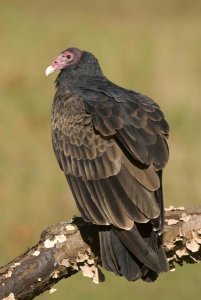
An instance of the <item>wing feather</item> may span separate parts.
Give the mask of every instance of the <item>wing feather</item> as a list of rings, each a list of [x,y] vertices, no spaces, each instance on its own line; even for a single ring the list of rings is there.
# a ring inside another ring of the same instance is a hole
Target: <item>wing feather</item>
[[[162,169],[168,161],[168,148],[166,140],[169,132],[169,127],[158,105],[146,96],[134,92],[123,90],[125,91],[119,90],[118,97],[118,101],[116,100],[116,96],[118,89],[111,93],[111,87],[107,95],[107,90],[101,93],[101,89],[99,93],[91,91],[91,96],[94,100],[90,102],[90,92],[87,93],[88,98],[83,97],[87,111],[91,113],[95,129],[105,136],[115,136],[117,143],[121,143],[123,147],[142,163],[148,165],[153,164],[156,168],[156,170]],[[108,114],[102,114],[102,107],[105,107],[108,103]],[[162,154],[158,156],[159,148],[162,150]],[[122,101],[118,102],[121,94]],[[100,113],[95,113],[100,110]]]

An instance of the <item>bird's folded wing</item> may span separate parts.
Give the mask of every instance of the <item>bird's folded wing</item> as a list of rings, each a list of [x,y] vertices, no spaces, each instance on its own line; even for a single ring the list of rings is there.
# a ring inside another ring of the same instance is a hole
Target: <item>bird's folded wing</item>
[[[120,102],[104,94],[89,91],[82,96],[65,95],[62,100],[54,103],[52,119],[52,135],[53,147],[58,161],[67,178],[79,208],[84,219],[100,225],[112,224],[119,228],[128,229],[133,227],[134,221],[142,223],[158,217],[160,213],[160,206],[155,196],[155,191],[159,189],[160,185],[159,179],[155,169],[164,165],[167,160],[168,152],[165,140],[167,133],[165,129],[165,122],[162,114],[159,109],[149,105],[149,110],[141,107],[136,101]],[[150,116],[150,111],[158,116],[153,121]],[[159,157],[155,154],[161,142]],[[57,94],[58,100],[61,95]],[[144,113],[144,122],[142,115]]]

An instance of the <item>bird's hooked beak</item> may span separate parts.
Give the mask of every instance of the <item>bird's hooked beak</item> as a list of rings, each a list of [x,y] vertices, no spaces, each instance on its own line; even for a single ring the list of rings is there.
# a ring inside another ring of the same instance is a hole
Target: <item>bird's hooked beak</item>
[[[54,72],[55,70],[55,68],[54,67],[50,65],[50,66],[47,67],[45,71],[45,75],[47,76]]]
[[[59,70],[63,69],[66,65],[66,57],[62,54],[60,54],[60,55],[56,57],[56,58],[52,64],[46,68],[45,72],[46,76],[47,76],[58,70]]]

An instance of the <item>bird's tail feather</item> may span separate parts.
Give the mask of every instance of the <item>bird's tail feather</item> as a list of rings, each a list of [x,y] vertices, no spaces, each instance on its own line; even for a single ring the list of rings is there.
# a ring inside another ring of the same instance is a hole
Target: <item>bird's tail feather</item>
[[[155,232],[152,232],[152,236],[148,237],[142,237],[137,227],[135,227],[129,231],[115,229],[115,227],[103,226],[99,232],[100,246],[101,258],[102,266],[109,271],[111,271],[117,275],[123,276],[130,281],[134,281],[140,278],[146,281],[153,281],[157,278],[159,273],[167,271],[168,269],[167,261],[163,250],[161,245],[158,245],[157,237]]]
[[[101,259],[102,265],[105,269],[114,273],[120,276],[124,276],[127,280],[132,281],[136,280],[142,276],[140,266],[139,268],[139,263],[127,249],[114,232],[113,230],[109,229],[107,230],[102,230],[99,232],[100,242]]]

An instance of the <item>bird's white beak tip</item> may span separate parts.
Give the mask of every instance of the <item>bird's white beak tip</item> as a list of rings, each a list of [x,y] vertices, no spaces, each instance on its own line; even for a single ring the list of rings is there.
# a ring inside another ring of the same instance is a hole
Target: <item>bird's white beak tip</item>
[[[45,75],[47,76],[54,72],[55,70],[52,66],[48,66],[45,71]]]

